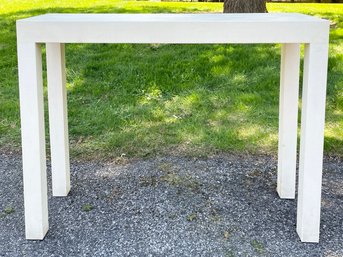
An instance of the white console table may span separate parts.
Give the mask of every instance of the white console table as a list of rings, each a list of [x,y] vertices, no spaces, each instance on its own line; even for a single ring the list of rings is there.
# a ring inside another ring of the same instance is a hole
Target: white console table
[[[66,92],[65,83],[65,62],[64,43],[168,43],[179,44],[282,43],[281,62],[278,168],[277,192],[281,198],[295,199],[297,141],[300,44],[305,44],[302,104],[299,179],[297,213],[297,232],[303,242],[319,242],[323,145],[329,33],[329,21],[300,14],[268,13],[270,14],[50,14],[33,17],[17,21],[17,41],[19,77],[22,144],[26,239],[43,239],[48,229],[48,213],[43,92],[41,51],[40,44],[46,43],[48,92],[53,196],[66,196],[70,189],[69,157]]]

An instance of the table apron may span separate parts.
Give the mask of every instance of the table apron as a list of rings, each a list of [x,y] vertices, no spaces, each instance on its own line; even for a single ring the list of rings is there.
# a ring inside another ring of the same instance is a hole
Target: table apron
[[[328,32],[329,26],[325,23],[294,23],[274,25],[270,23],[263,23],[253,24],[249,23],[237,25],[233,23],[222,23],[218,24],[208,23],[140,23],[126,23],[104,24],[88,23],[84,24],[66,23],[61,24],[47,23],[32,23],[17,22],[17,36],[19,41],[24,42],[34,42],[82,43],[162,43],[185,44],[214,44],[241,43],[239,44],[254,43],[326,43],[328,40]]]

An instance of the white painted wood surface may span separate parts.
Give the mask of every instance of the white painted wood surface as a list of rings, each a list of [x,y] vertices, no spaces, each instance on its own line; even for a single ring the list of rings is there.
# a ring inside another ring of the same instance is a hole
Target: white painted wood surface
[[[42,239],[48,229],[48,212],[47,189],[46,164],[45,136],[44,121],[43,89],[42,76],[42,69],[41,50],[39,45],[33,42],[29,43],[24,43],[18,42],[17,48],[18,56],[19,83],[21,124],[22,144],[23,168],[24,199],[26,239]]]
[[[320,218],[321,194],[324,134],[325,114],[325,101],[327,77],[328,49],[328,41],[320,44],[305,44],[304,61],[304,72],[302,104],[301,138],[300,145],[298,200],[297,223],[297,231],[302,241],[311,242],[319,242]]]
[[[66,196],[70,188],[68,136],[65,79],[64,43],[194,43],[198,44],[209,43],[283,43],[281,67],[278,183],[277,190],[281,198],[295,198],[295,186],[296,148],[299,68],[299,45],[305,43],[305,58],[301,131],[301,138],[297,224],[297,232],[303,242],[319,242],[321,188],[326,84],[328,51],[329,21],[306,15],[298,14],[268,13],[270,14],[49,14],[18,20],[17,26],[18,57],[22,137],[26,239],[43,239],[48,227],[43,102],[40,43],[47,43],[48,91],[49,113],[53,179],[53,195]]]
[[[54,196],[66,196],[70,189],[70,171],[68,129],[67,106],[66,84],[65,63],[65,55],[64,44],[58,43],[47,43],[46,46],[47,68],[48,94],[49,116],[50,141],[51,149],[52,184]]]
[[[290,199],[295,199],[296,173],[297,140],[298,120],[298,109],[299,87],[300,52],[300,44],[284,44],[283,43],[281,53],[280,91],[279,112],[279,134],[278,157],[278,175],[277,192],[281,198]]]
[[[328,21],[307,15],[290,13],[270,13],[266,14],[50,14],[38,16],[17,21],[17,27],[22,33],[20,40],[42,42],[79,43],[299,43],[320,42],[325,41],[327,36],[325,32],[328,25]]]

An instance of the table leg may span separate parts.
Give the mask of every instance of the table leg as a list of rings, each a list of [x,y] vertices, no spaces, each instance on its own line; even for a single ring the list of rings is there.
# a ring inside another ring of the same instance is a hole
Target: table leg
[[[52,178],[53,196],[66,196],[70,189],[69,145],[68,132],[67,107],[66,82],[65,67],[65,59],[64,44],[58,43],[46,43],[47,69],[48,93],[50,138],[51,154]]]
[[[297,137],[298,121],[298,108],[299,86],[300,53],[300,44],[282,44],[281,63],[280,86],[279,122],[279,134],[278,157],[278,169],[277,192],[281,198],[291,199],[295,199],[296,169]]]
[[[328,44],[310,43],[312,44],[305,44],[303,92],[302,101],[301,133],[300,150],[299,177],[298,200],[297,223],[297,231],[302,242],[319,242],[320,217],[321,199],[322,165],[323,161],[323,150],[325,115],[325,104],[327,73],[328,51]]]
[[[45,138],[44,123],[43,87],[42,78],[42,71],[41,52],[40,45],[35,43],[24,43],[18,42],[17,46],[18,54],[19,83],[20,101],[21,124],[22,142],[23,172],[24,196],[25,218],[26,239],[43,239],[48,229],[48,210],[47,189],[46,166]]]

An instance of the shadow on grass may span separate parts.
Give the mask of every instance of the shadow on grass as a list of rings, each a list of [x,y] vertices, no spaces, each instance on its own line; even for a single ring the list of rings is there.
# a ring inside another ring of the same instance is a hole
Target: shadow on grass
[[[128,143],[124,141],[132,141],[132,149],[124,148],[126,152],[138,147],[142,149],[156,149],[173,144],[193,144],[221,150],[251,150],[266,149],[276,142],[278,111],[278,79],[279,61],[278,48],[273,45],[256,46],[252,45],[239,46],[215,45],[160,45],[156,46],[146,45],[68,45],[69,59],[67,60],[70,83],[70,103],[69,107],[70,115],[76,119],[71,121],[71,132],[87,137],[96,135],[102,138],[101,146],[113,150]],[[80,112],[80,105],[84,106]]]

